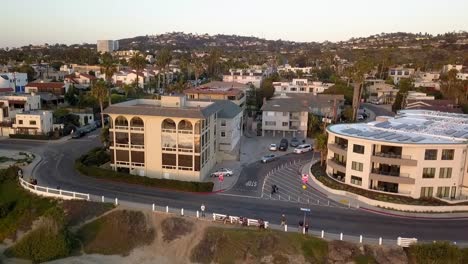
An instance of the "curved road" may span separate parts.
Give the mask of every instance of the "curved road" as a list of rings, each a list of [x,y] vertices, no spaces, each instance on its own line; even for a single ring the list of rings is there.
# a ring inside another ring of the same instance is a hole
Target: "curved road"
[[[415,237],[421,240],[446,240],[460,242],[467,242],[466,232],[468,228],[468,220],[433,219],[429,220],[393,217],[371,213],[367,211],[356,209],[296,204],[284,201],[262,199],[254,195],[246,196],[237,188],[238,184],[230,191],[224,194],[198,194],[170,191],[141,186],[104,181],[80,175],[74,168],[74,160],[93,147],[99,145],[96,131],[92,136],[76,140],[71,140],[60,143],[17,140],[6,140],[0,141],[0,148],[30,151],[41,155],[42,160],[34,169],[33,174],[38,180],[40,185],[46,185],[54,188],[58,186],[63,189],[86,193],[98,196],[104,195],[111,198],[117,197],[121,200],[149,204],[155,203],[161,206],[167,205],[188,210],[198,210],[201,203],[205,204],[208,212],[228,213],[232,215],[240,215],[252,218],[262,218],[273,223],[279,223],[281,214],[286,214],[289,225],[295,226],[303,216],[298,207],[308,207],[312,210],[310,223],[311,229],[323,230],[333,233],[338,233],[342,232],[346,235],[364,235],[364,237],[381,237],[394,240],[399,236],[404,237]],[[248,165],[241,174],[239,181],[242,185],[245,179],[254,180],[259,184],[263,182],[264,173],[272,169],[280,163],[290,162],[299,156],[287,155],[272,163],[260,165],[256,163]]]

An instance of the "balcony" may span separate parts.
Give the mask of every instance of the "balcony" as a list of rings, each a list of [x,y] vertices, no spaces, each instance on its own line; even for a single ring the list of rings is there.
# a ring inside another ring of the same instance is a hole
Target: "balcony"
[[[329,166],[334,169],[338,171],[340,171],[344,173],[346,172],[346,163],[344,162],[338,161],[337,159],[331,158],[333,159],[328,159],[328,166]]]
[[[415,184],[415,180],[414,178],[410,178],[409,174],[390,171],[385,171],[375,168],[371,171],[370,175],[370,179],[373,180],[386,182],[400,184]]]
[[[122,126],[116,125],[114,128],[114,130],[128,130],[128,126]]]
[[[332,144],[328,144],[328,149],[335,153],[346,156],[347,154],[347,145],[340,144],[334,143],[330,143]]]
[[[144,127],[136,126],[132,127],[130,127],[130,129],[133,133],[133,131],[138,132],[144,132]]]
[[[391,153],[384,153],[378,152],[371,156],[371,162],[387,164],[393,165],[404,166],[417,166],[417,160],[415,160],[411,159],[411,156],[406,155],[402,155]]]
[[[131,143],[130,148],[138,150],[144,150],[145,146],[144,148],[144,145],[136,144],[132,144]]]
[[[290,116],[290,121],[300,121],[300,116],[296,114],[290,114],[289,118]]]

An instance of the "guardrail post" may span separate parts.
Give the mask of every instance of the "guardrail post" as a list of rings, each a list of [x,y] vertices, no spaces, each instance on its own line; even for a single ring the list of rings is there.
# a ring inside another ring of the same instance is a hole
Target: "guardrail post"
[[[196,217],[199,218],[199,211],[197,209],[196,213]]]
[[[181,216],[184,216],[184,210],[185,209],[181,208]]]
[[[155,204],[153,202],[152,206],[152,210],[154,213],[155,209]]]
[[[330,206],[330,201],[328,199],[328,206]]]
[[[305,234],[305,227],[303,227],[302,230],[303,232],[301,233]]]
[[[321,233],[321,238],[324,238],[324,230],[322,230]]]
[[[166,206],[166,213],[169,213],[169,208],[170,207]]]
[[[348,202],[348,208],[351,208],[351,204],[352,203]]]
[[[106,202],[105,201],[105,197],[103,195],[101,198],[102,203]]]
[[[281,200],[281,197],[279,193],[278,198],[278,200]]]
[[[118,203],[118,198],[115,198],[115,204],[117,207]]]
[[[213,213],[213,221],[217,220],[216,219],[215,213]]]
[[[380,236],[379,241],[379,245],[382,245],[382,238]]]
[[[340,233],[340,241],[344,240],[343,239],[343,233]]]
[[[90,196],[91,195],[87,194],[87,201],[90,201]]]
[[[360,234],[359,243],[362,243],[363,239],[363,236],[361,235]]]
[[[284,231],[287,232],[288,232],[288,228],[287,225],[284,225]]]
[[[62,194],[62,190],[59,190],[59,194],[61,197]]]
[[[47,186],[46,188],[46,193],[50,192],[49,191],[49,188]]]
[[[73,192],[73,198],[76,198],[76,194],[77,193]]]

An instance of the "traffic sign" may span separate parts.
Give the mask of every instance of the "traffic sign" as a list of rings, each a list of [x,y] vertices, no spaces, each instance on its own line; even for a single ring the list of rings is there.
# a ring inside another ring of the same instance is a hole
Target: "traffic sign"
[[[305,212],[309,212],[312,210],[308,208],[300,208],[300,210]]]

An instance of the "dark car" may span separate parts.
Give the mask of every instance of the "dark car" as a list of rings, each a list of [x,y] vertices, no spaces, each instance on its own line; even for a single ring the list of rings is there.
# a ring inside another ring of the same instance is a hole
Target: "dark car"
[[[279,150],[284,151],[286,151],[288,148],[288,140],[284,138],[280,141],[279,148]]]
[[[290,146],[295,147],[299,146],[300,144],[300,143],[299,139],[298,139],[294,137],[290,142]]]
[[[75,139],[83,137],[85,134],[82,130],[77,130],[72,134],[72,138]]]

